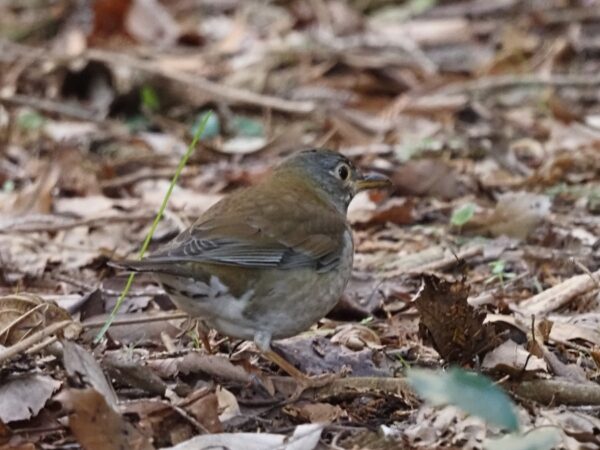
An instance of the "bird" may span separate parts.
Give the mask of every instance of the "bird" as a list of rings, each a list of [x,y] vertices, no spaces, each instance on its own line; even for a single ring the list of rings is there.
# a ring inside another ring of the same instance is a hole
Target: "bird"
[[[352,231],[347,218],[348,206],[355,195],[362,190],[390,187],[391,183],[387,177],[376,173],[363,173],[344,155],[328,149],[310,149],[296,152],[282,161],[259,183],[230,193],[203,213],[190,227],[145,259],[137,260],[113,261],[113,266],[130,271],[151,273],[178,308],[224,335],[237,339],[253,341],[262,353],[305,388],[319,385],[318,377],[311,377],[302,372],[271,348],[271,341],[294,336],[308,329],[332,310],[341,296],[351,276],[354,250]]]

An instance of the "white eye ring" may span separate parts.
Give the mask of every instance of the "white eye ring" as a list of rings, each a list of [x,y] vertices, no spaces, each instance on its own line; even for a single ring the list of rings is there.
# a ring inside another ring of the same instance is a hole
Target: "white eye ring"
[[[348,179],[350,175],[350,170],[349,166],[343,163],[339,165],[338,166],[335,171],[336,175],[343,181],[349,180]]]

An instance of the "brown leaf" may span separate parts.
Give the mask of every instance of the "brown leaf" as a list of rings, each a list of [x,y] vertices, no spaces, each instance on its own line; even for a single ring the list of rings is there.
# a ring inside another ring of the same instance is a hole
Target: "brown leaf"
[[[516,376],[520,374],[524,371],[542,371],[547,372],[547,366],[543,359],[531,354],[521,346],[509,339],[498,347],[486,354],[482,364],[482,368],[499,370]]]
[[[211,433],[218,433],[223,432],[223,427],[219,418],[219,401],[217,395],[212,392],[207,392],[203,388],[190,394],[184,401],[184,408],[201,424]]]
[[[94,15],[92,32],[89,38],[90,43],[96,43],[104,39],[110,38],[116,35],[121,35],[129,38],[125,25],[126,18],[132,6],[133,0],[95,0],[93,3],[93,11]]]
[[[20,190],[10,194],[0,205],[0,212],[13,216],[38,213],[45,214],[50,213],[52,209],[52,191],[58,182],[60,174],[60,168],[56,165],[52,165],[44,163],[39,166],[36,180],[31,184],[26,186]]]
[[[93,389],[69,389],[60,393],[56,398],[69,412],[69,427],[77,440],[85,450],[120,450],[124,449],[141,450],[153,450],[154,448],[149,439],[107,404],[103,395]]]
[[[240,407],[234,394],[228,390],[220,386],[217,386],[216,391],[216,395],[218,400],[219,414],[219,419],[223,422],[237,416],[241,414]]]
[[[7,346],[13,345],[21,340],[25,337],[34,333],[53,323],[72,319],[69,313],[52,302],[47,301],[36,295],[23,292],[19,294],[8,295],[0,298],[0,344]],[[82,328],[76,323],[65,328],[64,335],[68,338],[73,338],[77,336]]]
[[[438,197],[444,199],[454,199],[466,193],[467,188],[461,181],[456,171],[442,161],[435,159],[422,159],[418,160],[411,160],[397,168],[391,177],[395,192],[401,195],[426,196]]]
[[[366,347],[373,348],[381,348],[381,340],[375,331],[365,326],[358,324],[348,324],[339,327],[331,338],[331,342],[341,344],[352,350],[359,351]]]
[[[174,43],[179,34],[179,27],[177,23],[171,16],[168,10],[157,0],[134,0],[125,19],[125,25],[127,32],[137,40],[143,42],[165,45]]]
[[[415,305],[420,315],[420,322],[419,326],[422,337],[429,337],[435,350],[448,362],[467,363],[476,355],[491,347],[494,335],[491,326],[482,324],[486,315],[484,311],[475,309],[467,303],[469,288],[464,279],[454,282],[448,282],[433,275],[424,275],[423,280],[423,286],[415,301]]]
[[[317,402],[300,402],[283,409],[287,414],[312,423],[330,423],[345,415],[344,411],[340,406]]]
[[[349,219],[351,223],[370,224],[378,224],[393,223],[399,225],[411,224],[415,222],[416,217],[414,209],[415,203],[413,199],[409,198],[392,198],[379,205],[372,202],[363,196],[358,203],[349,210]]]
[[[64,352],[63,353],[64,366],[70,376],[78,379],[96,389],[104,398],[110,407],[116,410],[118,399],[112,387],[94,356],[82,347],[70,341],[63,341]]]
[[[54,391],[60,387],[61,383],[47,376],[36,374],[26,374],[22,376],[16,376],[3,381],[0,387],[0,420],[5,423],[21,420],[26,420],[37,415],[43,407]]]

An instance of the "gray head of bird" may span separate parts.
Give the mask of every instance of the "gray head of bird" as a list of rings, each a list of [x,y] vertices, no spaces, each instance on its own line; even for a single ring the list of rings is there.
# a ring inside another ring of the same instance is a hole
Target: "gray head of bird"
[[[320,198],[334,205],[339,212],[346,214],[350,202],[358,192],[369,189],[387,188],[391,186],[390,180],[383,175],[376,173],[364,173],[355,167],[353,163],[342,154],[327,149],[312,149],[296,153],[284,160],[275,170],[273,175],[281,180],[301,178]]]

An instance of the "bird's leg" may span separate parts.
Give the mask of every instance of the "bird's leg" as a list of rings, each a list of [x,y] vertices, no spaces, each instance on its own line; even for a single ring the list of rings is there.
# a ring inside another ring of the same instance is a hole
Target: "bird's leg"
[[[292,396],[291,401],[296,400],[302,393],[305,389],[320,387],[327,385],[337,378],[337,374],[326,374],[315,376],[309,376],[298,369],[283,357],[272,350],[270,344],[271,336],[264,333],[256,333],[254,341],[266,358],[275,364],[294,379],[298,385],[296,391]]]

